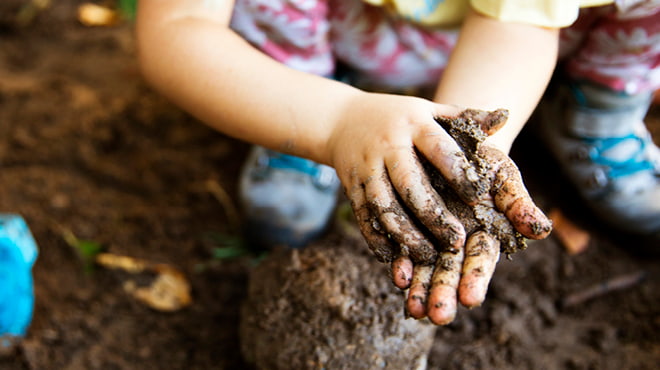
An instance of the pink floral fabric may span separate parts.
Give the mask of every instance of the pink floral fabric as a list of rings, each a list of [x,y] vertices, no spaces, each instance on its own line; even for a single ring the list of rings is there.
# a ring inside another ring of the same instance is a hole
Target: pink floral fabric
[[[356,72],[353,81],[356,85],[378,88],[405,89],[411,87],[420,87],[435,84],[446,64],[448,56],[456,42],[458,30],[432,30],[420,28],[404,20],[392,18],[382,8],[371,6],[360,1],[330,0],[237,0],[232,21],[232,28],[258,48],[275,59],[293,68],[319,75],[333,76],[337,63],[343,63]]]
[[[660,86],[660,1],[637,1],[625,0],[614,6],[584,9],[575,24],[563,30],[561,36],[561,58],[565,61],[564,66],[568,75],[577,80],[587,81],[608,87],[616,91],[632,94],[657,90]]]
[[[237,0],[232,21],[232,28],[266,54],[293,68],[318,75],[333,76],[339,62],[355,72],[351,82],[361,87],[398,90],[428,87],[436,84],[445,66],[457,39],[458,30],[428,29],[394,17],[381,8],[371,6],[359,0]],[[572,78],[597,83],[616,90],[632,94],[654,90],[660,87],[660,0],[619,0],[618,5],[585,9],[573,26],[562,30],[561,55],[564,68]]]

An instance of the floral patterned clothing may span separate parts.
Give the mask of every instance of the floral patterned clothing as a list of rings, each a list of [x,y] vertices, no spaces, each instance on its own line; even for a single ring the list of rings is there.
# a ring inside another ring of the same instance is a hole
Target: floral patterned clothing
[[[576,80],[586,81],[631,95],[657,90],[660,86],[660,1],[638,2],[638,6],[593,8],[583,10],[577,21],[570,27],[562,30],[560,46],[560,58],[565,61],[564,66],[569,76]]]
[[[459,28],[439,28],[421,24],[389,11],[387,6],[376,6],[356,0],[237,0],[231,27],[263,52],[294,69],[325,76],[335,76],[338,64],[345,65],[353,72],[351,82],[363,88],[395,90],[430,87],[437,83],[457,39]],[[616,4],[582,9],[576,21],[571,26],[562,29],[561,56],[568,75],[577,80],[593,82],[631,95],[660,88],[660,0],[617,0]],[[425,1],[424,3],[443,3],[443,1]]]

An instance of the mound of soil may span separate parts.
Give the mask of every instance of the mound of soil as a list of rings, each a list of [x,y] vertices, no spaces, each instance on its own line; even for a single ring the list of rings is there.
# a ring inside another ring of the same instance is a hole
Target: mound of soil
[[[243,353],[250,363],[261,369],[345,368],[356,369],[382,368],[387,369],[425,369],[436,327],[426,320],[420,321],[406,319],[403,312],[404,293],[394,287],[384,264],[377,262],[365,247],[357,249],[345,240],[328,239],[302,250],[280,250],[271,255],[251,272],[247,296],[241,312],[241,336]]]

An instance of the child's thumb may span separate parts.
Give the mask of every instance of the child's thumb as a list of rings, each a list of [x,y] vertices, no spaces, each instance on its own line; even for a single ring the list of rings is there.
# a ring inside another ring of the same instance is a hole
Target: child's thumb
[[[462,108],[457,106],[438,104],[438,111],[435,117],[445,117],[450,119],[456,117],[470,119],[477,123],[486,135],[490,136],[497,132],[507,121],[509,114],[508,110],[504,109],[499,109],[491,111],[487,111],[478,109]]]
[[[508,110],[504,109],[499,109],[492,111],[486,111],[474,109],[467,109],[460,113],[460,117],[472,119],[480,126],[483,132],[490,136],[499,130],[507,121],[509,114]]]

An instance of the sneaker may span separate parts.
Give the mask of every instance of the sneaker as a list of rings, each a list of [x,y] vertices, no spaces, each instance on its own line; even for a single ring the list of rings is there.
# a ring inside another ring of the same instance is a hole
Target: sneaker
[[[25,335],[32,318],[34,300],[32,274],[31,270],[37,256],[37,246],[23,218],[12,214],[0,214],[0,350],[10,348],[17,339]]]
[[[618,229],[644,236],[660,236],[660,151],[654,143],[643,121],[651,102],[651,94],[628,95],[589,85],[556,86],[539,106],[539,123],[542,137],[570,180],[577,188],[581,196],[597,215]]]
[[[327,226],[336,204],[340,182],[334,170],[330,167],[301,158],[283,154],[257,146],[251,150],[241,174],[239,188],[241,204],[246,217],[247,240],[259,246],[268,248],[278,245],[283,245],[294,248],[300,248],[321,235]]]

